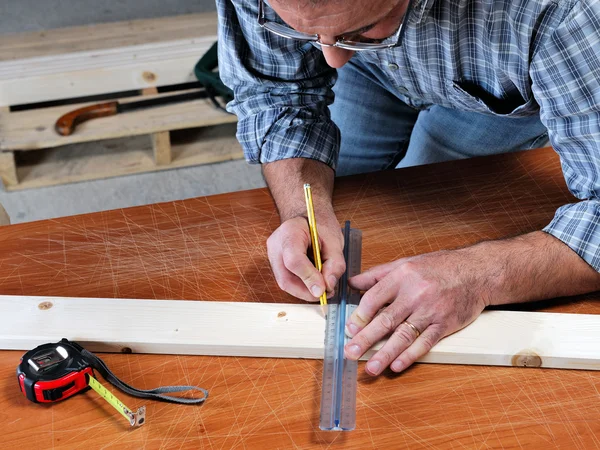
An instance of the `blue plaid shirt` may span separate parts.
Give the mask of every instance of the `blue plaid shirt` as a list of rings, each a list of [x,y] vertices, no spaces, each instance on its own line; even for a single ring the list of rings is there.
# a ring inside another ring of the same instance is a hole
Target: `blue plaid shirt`
[[[563,170],[570,191],[582,201],[559,208],[553,220],[544,230],[564,242],[599,272],[600,265],[600,0],[416,0],[409,14],[402,46],[378,52],[358,52],[353,56],[380,67],[394,61],[399,69],[387,72],[403,101],[417,108],[425,108],[433,104],[483,113],[517,117],[540,113],[542,122],[548,129],[550,142],[560,156]],[[219,18],[219,67],[224,82],[234,90],[235,98],[227,107],[238,116],[238,138],[250,163],[262,163],[297,157],[316,159],[335,168],[339,149],[339,131],[330,118],[328,106],[333,100],[332,88],[336,79],[336,71],[327,66],[321,52],[312,45],[278,37],[257,25],[257,2],[253,0],[216,0]],[[475,95],[467,86],[474,83],[499,101],[489,102]],[[267,5],[267,19],[282,22]]]

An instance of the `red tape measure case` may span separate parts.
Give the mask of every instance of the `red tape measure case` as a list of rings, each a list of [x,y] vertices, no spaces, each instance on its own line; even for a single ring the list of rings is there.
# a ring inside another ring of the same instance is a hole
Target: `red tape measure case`
[[[31,401],[37,403],[50,403],[66,399],[79,392],[89,389],[86,375],[94,376],[91,365],[81,353],[81,347],[64,339],[56,344],[44,344],[24,354],[17,369],[17,375],[21,391]]]

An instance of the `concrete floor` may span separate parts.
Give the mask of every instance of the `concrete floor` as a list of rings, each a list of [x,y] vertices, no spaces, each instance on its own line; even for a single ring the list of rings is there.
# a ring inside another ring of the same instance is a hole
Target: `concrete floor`
[[[43,188],[11,192],[0,191],[0,202],[5,208],[11,219],[12,224],[65,216],[189,198],[261,187],[265,186],[259,166],[251,165],[242,160],[222,163],[100,180]]]
[[[191,13],[205,12],[215,10],[215,0],[64,0],[0,0],[0,34],[34,31],[52,28],[83,25],[96,23],[159,17]]]
[[[4,205],[13,223],[37,220],[187,198],[261,187],[264,183],[258,166],[250,166],[243,160],[223,163],[94,181],[67,185],[8,193],[0,189],[0,204]],[[107,0],[0,0],[0,34],[5,34],[95,23],[158,17],[189,13],[210,11],[215,9],[214,1],[207,0]]]

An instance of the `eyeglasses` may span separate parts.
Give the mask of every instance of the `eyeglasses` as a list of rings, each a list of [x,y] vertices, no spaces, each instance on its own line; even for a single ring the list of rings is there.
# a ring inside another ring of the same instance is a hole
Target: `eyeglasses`
[[[358,51],[379,50],[396,47],[400,45],[402,40],[409,10],[411,6],[412,0],[410,2],[406,13],[397,31],[390,37],[380,40],[358,41],[348,39],[344,36],[339,37],[334,44],[325,44],[320,41],[320,35],[305,33],[297,31],[290,27],[276,22],[270,21],[265,17],[264,4],[264,0],[259,0],[258,24],[269,31],[283,38],[310,42],[318,45],[322,47],[336,47],[347,50]]]

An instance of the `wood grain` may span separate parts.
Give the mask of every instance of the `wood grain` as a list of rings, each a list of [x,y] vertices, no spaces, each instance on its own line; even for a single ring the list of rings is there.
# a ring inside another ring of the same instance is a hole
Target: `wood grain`
[[[597,448],[600,444],[599,376],[598,372],[419,364],[398,377],[388,373],[374,380],[364,374],[364,363],[360,364],[356,431],[344,434],[319,432],[318,426],[321,362],[314,360],[109,354],[104,358],[117,374],[138,387],[149,388],[164,384],[197,384],[212,390],[208,403],[198,408],[148,402],[148,424],[130,433],[109,408],[88,393],[47,408],[29,403],[18,390],[14,374],[21,352],[0,352],[0,415],[4,448],[27,448],[33,440],[39,447],[72,448],[400,448]],[[227,300],[279,303],[300,303],[279,290],[269,269],[264,243],[279,221],[267,190],[255,190],[0,228],[0,285],[3,294],[142,299]],[[545,149],[339,179],[335,191],[336,214],[363,231],[363,269],[395,258],[538,230],[549,222],[558,206],[575,201],[566,188],[558,159],[552,150]],[[512,308],[550,312],[600,314],[599,295],[593,294],[574,299],[564,299]],[[134,409],[142,403],[122,394],[124,402]]]
[[[0,296],[0,315],[6,323],[0,337],[0,350],[26,350],[65,338],[77,342],[92,352],[120,352],[124,349],[133,353],[180,355],[323,359],[325,322],[320,306],[309,304],[291,305],[239,302],[70,298],[64,297]],[[600,316],[593,314],[567,314],[521,311],[484,311],[473,323],[439,342],[418,362],[431,363],[600,370]],[[384,345],[384,341],[375,344],[361,359],[366,360]],[[134,316],[143,317],[143,321],[131,321]]]

